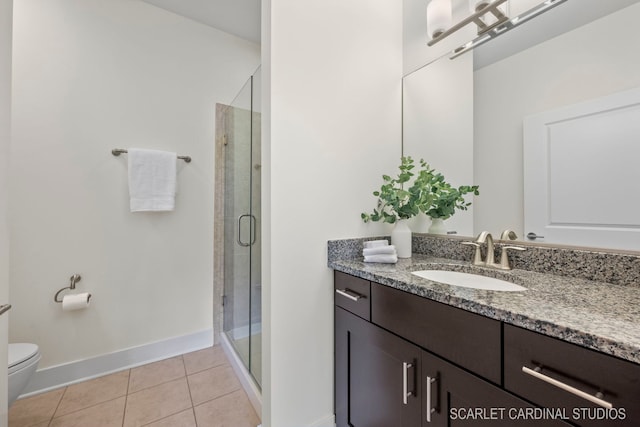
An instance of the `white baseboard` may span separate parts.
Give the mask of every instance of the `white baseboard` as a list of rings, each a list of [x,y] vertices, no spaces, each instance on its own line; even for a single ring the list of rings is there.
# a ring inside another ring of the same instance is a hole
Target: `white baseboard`
[[[213,328],[186,335],[172,338],[82,360],[76,361],[39,370],[33,376],[20,398],[26,397],[64,386],[76,383],[134,367],[213,346]]]
[[[247,395],[259,418],[262,419],[262,396],[261,391],[254,381],[241,360],[233,348],[225,333],[220,333],[221,344],[227,356]]]

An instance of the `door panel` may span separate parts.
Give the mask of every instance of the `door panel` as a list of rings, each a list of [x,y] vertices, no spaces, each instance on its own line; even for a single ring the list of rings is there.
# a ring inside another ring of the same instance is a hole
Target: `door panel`
[[[335,310],[336,344],[336,422],[338,427],[404,427],[420,425],[420,410],[421,406],[420,383],[421,368],[420,351],[418,347],[336,306]]]
[[[260,198],[261,194],[260,141],[260,113],[253,110],[254,105],[259,105],[259,71],[247,81],[232,103],[219,111],[224,117],[216,119],[224,128],[224,306],[223,329],[241,360],[259,385],[261,381],[261,243]]]
[[[640,172],[636,161],[640,156],[640,144],[637,137],[640,132],[640,89],[635,89],[530,116],[524,119],[524,172],[525,234],[533,233],[544,238],[543,242],[640,250],[640,199],[630,196],[639,192]]]

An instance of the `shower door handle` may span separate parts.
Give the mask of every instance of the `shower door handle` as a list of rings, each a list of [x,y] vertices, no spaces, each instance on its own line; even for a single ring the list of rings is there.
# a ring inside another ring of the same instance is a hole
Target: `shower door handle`
[[[252,224],[251,237],[250,246],[254,245],[256,241],[256,227],[257,221],[256,217],[252,214],[250,214],[251,224]]]
[[[257,221],[255,216],[252,214],[243,214],[238,217],[237,224],[238,228],[237,243],[241,246],[245,247],[252,246],[256,241],[256,225]],[[248,243],[243,242],[241,236],[241,227],[242,219],[246,217],[250,218],[250,224],[251,228],[250,233],[250,242]]]
[[[241,236],[241,227],[242,219],[245,217],[251,217],[251,215],[247,214],[243,214],[238,217],[237,222],[237,231],[238,233],[237,238],[237,242],[240,246],[247,247],[251,245],[251,243],[246,243],[242,241]]]

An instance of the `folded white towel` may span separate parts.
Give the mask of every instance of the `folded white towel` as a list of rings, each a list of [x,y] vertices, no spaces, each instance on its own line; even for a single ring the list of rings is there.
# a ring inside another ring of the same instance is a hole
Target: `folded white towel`
[[[391,245],[387,245],[387,246],[376,247],[372,248],[367,248],[363,249],[363,256],[375,255],[382,254],[396,254],[396,250],[395,246]]]
[[[364,249],[371,248],[384,246],[388,246],[389,244],[388,240],[374,240],[370,241],[365,241],[363,244]]]
[[[398,259],[397,255],[395,254],[384,254],[380,255],[375,255],[365,256],[364,258],[364,262],[367,263],[397,263]]]
[[[128,148],[128,166],[130,201],[130,212],[143,211],[173,211],[175,204],[176,180],[176,167],[177,157],[176,153],[154,150]]]

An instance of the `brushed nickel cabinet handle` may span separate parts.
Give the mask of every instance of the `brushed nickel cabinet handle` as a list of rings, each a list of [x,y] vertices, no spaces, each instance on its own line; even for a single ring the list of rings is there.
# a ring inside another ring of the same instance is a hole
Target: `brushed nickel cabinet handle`
[[[9,304],[5,304],[0,306],[0,316],[11,309],[11,305]]]
[[[408,397],[414,394],[410,391],[408,391],[408,369],[414,366],[411,363],[403,362],[403,404],[406,405],[408,404]]]
[[[540,372],[541,368],[537,367],[533,370],[523,365],[522,371],[527,374],[565,391],[603,407],[609,409],[613,408],[612,404],[596,396],[590,394],[543,374]]]
[[[432,399],[432,385],[436,380],[437,379],[432,377],[428,376],[427,377],[426,400],[427,401],[426,414],[426,421],[430,423],[431,423],[431,415],[435,412],[435,408],[433,408],[431,403]]]
[[[355,302],[356,302],[360,299],[365,297],[363,296],[358,294],[348,289],[340,290],[342,289],[336,289],[335,292],[340,295],[345,297]]]

